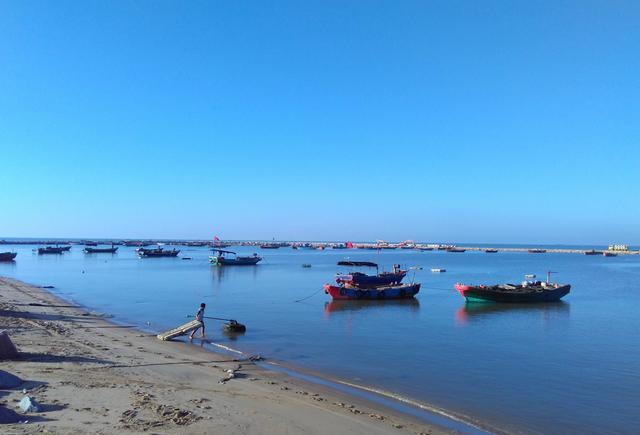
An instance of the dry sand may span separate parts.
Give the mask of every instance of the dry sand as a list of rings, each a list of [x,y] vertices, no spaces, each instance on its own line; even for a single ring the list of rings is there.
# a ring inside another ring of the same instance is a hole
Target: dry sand
[[[229,357],[205,350],[194,344],[161,341],[147,333],[113,324],[78,307],[74,307],[45,291],[11,279],[0,278],[0,330],[6,330],[21,353],[20,359],[0,362],[0,369],[26,380],[18,389],[0,389],[0,408],[15,410],[18,401],[24,397],[23,389],[41,405],[41,412],[20,413],[24,423],[0,425],[0,433],[78,433],[251,434],[437,434],[451,431],[426,424],[411,417],[347,395],[258,367],[250,360],[234,361]],[[235,376],[226,381],[230,369]]]

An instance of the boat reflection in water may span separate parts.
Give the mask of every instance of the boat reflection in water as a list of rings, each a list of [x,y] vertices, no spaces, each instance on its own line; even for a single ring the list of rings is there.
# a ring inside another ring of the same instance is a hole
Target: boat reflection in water
[[[218,283],[227,282],[233,282],[234,279],[238,278],[243,279],[247,279],[249,278],[252,282],[257,280],[257,277],[260,271],[260,267],[246,267],[237,268],[215,267],[211,267],[210,272],[213,282]]]
[[[559,319],[564,318],[568,319],[570,312],[570,304],[562,301],[541,304],[537,303],[526,304],[520,303],[496,303],[492,302],[480,303],[466,303],[456,311],[455,317],[457,325],[464,325],[474,321],[480,321],[491,318],[493,322],[498,317],[514,317],[519,316],[539,318],[545,322],[552,319],[557,321]]]
[[[372,310],[379,309],[390,310],[396,309],[409,310],[416,313],[420,307],[419,299],[411,298],[408,299],[373,300],[333,300],[325,303],[324,309],[325,317],[337,312],[351,312],[363,310]]]

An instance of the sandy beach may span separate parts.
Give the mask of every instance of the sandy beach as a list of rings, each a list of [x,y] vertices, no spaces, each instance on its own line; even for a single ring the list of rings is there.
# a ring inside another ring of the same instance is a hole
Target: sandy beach
[[[236,359],[200,348],[196,339],[193,344],[182,342],[162,342],[153,335],[125,325],[114,324],[95,314],[61,300],[44,290],[10,279],[0,278],[0,331],[5,329],[20,352],[19,359],[3,361],[0,369],[21,378],[25,382],[17,388],[0,388],[0,407],[19,412],[21,422],[0,425],[1,433],[130,433],[313,434],[429,434],[450,433],[447,429],[424,423],[410,416],[313,384],[259,367],[250,358]],[[25,396],[23,390],[40,404],[40,412],[22,413],[16,404]]]

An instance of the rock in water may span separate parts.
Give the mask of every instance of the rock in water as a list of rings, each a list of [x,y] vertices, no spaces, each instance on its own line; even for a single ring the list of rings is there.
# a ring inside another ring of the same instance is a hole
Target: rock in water
[[[7,331],[0,331],[0,360],[7,359],[16,359],[18,356],[18,351],[6,332]]]
[[[23,380],[16,376],[6,371],[0,370],[0,388],[7,388],[7,389],[19,387],[23,382]]]

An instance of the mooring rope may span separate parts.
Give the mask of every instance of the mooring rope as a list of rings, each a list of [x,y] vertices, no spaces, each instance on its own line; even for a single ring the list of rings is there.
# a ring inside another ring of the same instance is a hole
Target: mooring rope
[[[325,289],[321,288],[320,288],[308,296],[304,298],[297,300],[293,301],[296,302],[301,302],[310,298],[314,296],[321,291]]]

